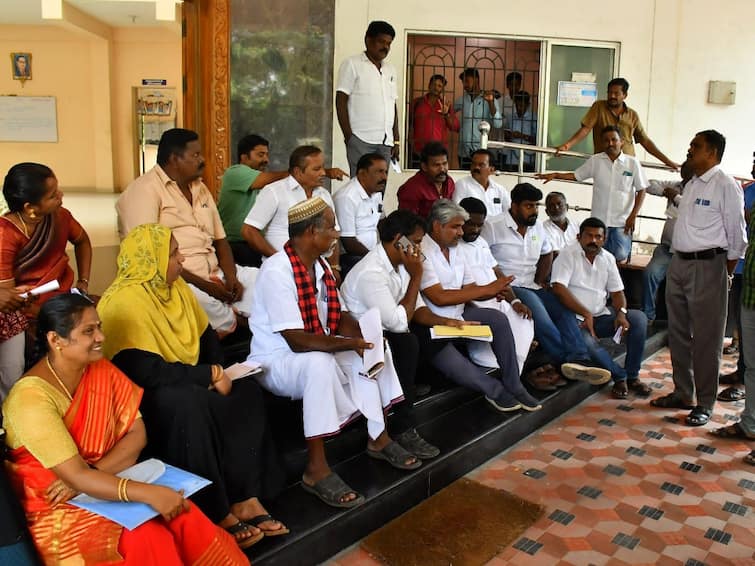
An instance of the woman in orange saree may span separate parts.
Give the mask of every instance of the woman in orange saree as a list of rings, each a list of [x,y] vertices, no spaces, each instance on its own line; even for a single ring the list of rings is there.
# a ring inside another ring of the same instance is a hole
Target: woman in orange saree
[[[39,346],[45,354],[13,388],[2,408],[9,449],[8,472],[25,511],[30,533],[45,564],[68,565],[243,565],[249,564],[231,536],[211,522],[180,493],[165,487],[120,479],[113,475],[134,464],[146,441],[146,435],[138,408],[143,391],[102,356],[103,335],[95,308],[89,300],[77,295],[60,295],[47,302],[40,311],[38,333]],[[66,503],[80,492],[102,499],[141,502],[151,506],[161,515],[130,531],[107,519]]]

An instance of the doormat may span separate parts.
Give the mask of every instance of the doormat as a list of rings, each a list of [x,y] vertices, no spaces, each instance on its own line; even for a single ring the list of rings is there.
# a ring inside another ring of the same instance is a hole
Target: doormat
[[[544,506],[527,501],[506,491],[496,489],[462,478],[376,531],[363,540],[360,547],[389,566],[479,566],[486,563],[507,547],[544,514]]]

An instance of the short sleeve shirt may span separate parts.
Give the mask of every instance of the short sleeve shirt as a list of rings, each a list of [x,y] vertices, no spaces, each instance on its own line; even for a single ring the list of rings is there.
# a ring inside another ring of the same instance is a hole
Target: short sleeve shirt
[[[307,199],[306,191],[297,183],[294,177],[290,176],[269,184],[260,191],[255,204],[243,222],[265,232],[265,237],[269,244],[278,251],[282,250],[284,245],[289,238],[288,231],[288,211],[290,207]],[[312,193],[312,197],[319,196],[335,211],[335,207],[330,193],[322,187],[316,187]],[[337,221],[335,229],[340,229]]]
[[[550,240],[553,251],[559,251],[576,240],[579,229],[578,225],[572,220],[568,220],[567,227],[564,231],[549,218],[543,222],[543,226]]]
[[[610,313],[606,305],[608,293],[622,291],[624,287],[613,255],[604,249],[597,255],[592,263],[587,258],[581,246],[577,241],[563,249],[554,262],[551,275],[551,284],[558,283],[564,286],[596,317]]]
[[[508,190],[501,185],[497,183],[492,179],[488,179],[488,188],[486,189],[475,179],[471,175],[456,181],[453,196],[453,201],[458,203],[465,198],[472,197],[479,199],[485,204],[487,211],[487,217],[493,217],[501,214],[510,208],[511,202]]]
[[[376,192],[368,195],[355,176],[348,184],[337,190],[333,198],[335,206],[335,211],[340,227],[341,237],[354,237],[369,250],[374,249],[378,241],[377,225],[383,214],[383,192]]]
[[[597,100],[591,107],[582,119],[581,124],[586,127],[592,128],[594,149],[595,153],[603,151],[601,132],[607,125],[617,126],[621,132],[623,142],[622,149],[623,153],[632,156],[636,155],[632,140],[640,143],[648,138],[637,113],[624,104],[623,111],[618,118],[611,112],[606,100]]]
[[[574,171],[575,178],[579,181],[593,178],[593,185],[591,211],[592,216],[599,218],[609,227],[623,227],[634,205],[635,193],[645,189],[648,185],[648,181],[638,160],[634,157],[621,154],[614,161],[604,152],[594,155]]]
[[[541,256],[551,252],[553,248],[540,220],[533,226],[528,226],[524,236],[517,231],[517,224],[507,210],[501,215],[486,221],[482,231],[482,235],[488,243],[491,251],[498,264],[506,275],[514,275],[516,279],[512,282],[512,286],[539,289],[540,287],[534,280],[538,262]]]
[[[260,171],[243,164],[237,164],[230,167],[224,172],[217,207],[226,232],[228,241],[235,242],[243,242],[244,240],[241,235],[241,229],[244,220],[253,206],[260,191],[251,189],[253,183],[259,175]]]
[[[429,235],[425,235],[422,244],[422,250],[426,257],[423,267],[423,273],[420,287],[422,291],[439,283],[444,290],[455,290],[460,289],[464,286],[475,282],[473,275],[467,265],[464,254],[459,249],[459,245],[449,248],[449,259],[447,260],[440,247]],[[443,306],[439,306],[432,303],[424,294],[423,299],[430,310],[439,316],[461,320],[465,304]]]

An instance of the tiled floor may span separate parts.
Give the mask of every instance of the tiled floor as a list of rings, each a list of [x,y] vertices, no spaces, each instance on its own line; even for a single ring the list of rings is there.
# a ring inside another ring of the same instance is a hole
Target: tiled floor
[[[517,565],[682,565],[686,566],[755,565],[755,470],[741,461],[752,447],[744,441],[715,439],[705,431],[735,420],[744,402],[719,404],[710,425],[694,429],[682,425],[684,412],[651,408],[647,400],[631,396],[625,401],[611,400],[607,386],[603,391],[468,475],[471,479],[518,494],[546,506],[545,516],[490,562],[490,566]],[[666,348],[645,362],[641,375],[655,390],[653,397],[672,390],[669,352]],[[327,562],[332,566],[368,566],[381,564],[356,545]],[[733,359],[727,358],[722,371],[729,372],[734,366]]]

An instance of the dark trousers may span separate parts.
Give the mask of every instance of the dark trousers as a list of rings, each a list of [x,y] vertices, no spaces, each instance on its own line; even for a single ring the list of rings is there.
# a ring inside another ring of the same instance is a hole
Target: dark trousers
[[[260,267],[262,262],[262,258],[261,254],[252,249],[246,242],[229,242],[234,260],[237,265],[253,267]]]
[[[391,435],[397,435],[415,427],[415,420],[413,416],[413,405],[415,398],[415,381],[420,349],[418,337],[411,332],[401,333],[396,333],[385,331],[384,336],[392,351],[394,364],[404,395],[404,400],[394,407],[394,413],[390,423]]]

